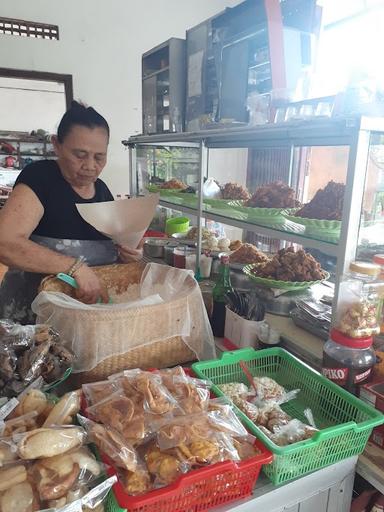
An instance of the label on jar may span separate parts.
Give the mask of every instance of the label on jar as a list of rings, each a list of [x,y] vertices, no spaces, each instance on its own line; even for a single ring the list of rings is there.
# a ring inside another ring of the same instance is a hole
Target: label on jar
[[[329,379],[336,383],[340,385],[345,385],[347,381],[348,378],[349,368],[329,368],[323,367],[322,370],[322,374]]]
[[[357,375],[355,375],[354,382],[355,383],[360,383],[367,379],[371,373],[372,369],[370,367],[369,369],[362,373]]]

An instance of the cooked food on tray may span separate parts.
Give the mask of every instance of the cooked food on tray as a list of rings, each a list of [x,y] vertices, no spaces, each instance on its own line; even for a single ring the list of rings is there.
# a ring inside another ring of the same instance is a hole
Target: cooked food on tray
[[[342,214],[345,186],[344,184],[331,181],[324,188],[318,190],[312,200],[301,208],[300,210],[296,212],[295,216],[311,219],[332,220],[341,220]]]
[[[250,197],[248,190],[244,187],[236,183],[229,182],[225,184],[225,185],[221,187],[222,198],[230,200],[248,200]]]
[[[258,249],[253,245],[248,243],[244,243],[236,250],[231,254],[229,258],[231,263],[249,264],[252,263],[266,263],[269,259],[263,252]]]
[[[230,242],[229,249],[231,251],[235,251],[241,247],[242,246],[242,242],[239,240],[235,240]]]
[[[196,227],[191,227],[185,236],[186,240],[197,240],[198,236],[198,228]],[[206,228],[202,226],[201,234],[202,240],[207,240],[213,237],[214,237],[214,233],[213,233]]]
[[[295,190],[286,184],[280,181],[277,181],[272,183],[260,186],[246,203],[246,206],[252,207],[269,208],[292,208],[301,205],[295,198]]]
[[[179,190],[183,190],[187,188],[187,185],[181,181],[175,178],[170,179],[172,180],[167,181],[161,185],[160,186],[161,189],[170,189],[168,190],[174,189]]]
[[[325,274],[321,267],[319,262],[310,254],[302,250],[295,251],[292,246],[288,248],[280,250],[273,258],[253,268],[252,271],[255,276],[277,280],[294,282],[313,281],[321,280],[325,278]]]

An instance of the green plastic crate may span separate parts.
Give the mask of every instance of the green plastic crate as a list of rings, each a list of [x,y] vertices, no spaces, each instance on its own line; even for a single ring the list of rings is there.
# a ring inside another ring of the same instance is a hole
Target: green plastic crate
[[[306,408],[310,407],[314,416],[315,424],[321,430],[310,439],[284,447],[277,446],[244,414],[236,408],[238,415],[251,432],[259,438],[274,455],[274,461],[262,469],[275,485],[281,484],[349,457],[360,454],[364,449],[373,428],[384,423],[384,416],[379,412],[309,367],[283,349],[275,348],[258,351],[246,348],[231,352],[225,352],[219,360],[202,361],[192,365],[193,370],[199,377],[213,381],[213,392],[219,396],[224,396],[218,385],[225,383],[236,382],[248,383],[238,361],[245,361],[253,376],[267,376],[272,378],[288,390],[301,389],[296,399],[282,405],[283,410],[295,418],[307,422],[303,412]]]
[[[122,509],[117,502],[113,490],[111,490],[108,495],[104,504],[105,512],[125,512],[126,510],[127,509]]]

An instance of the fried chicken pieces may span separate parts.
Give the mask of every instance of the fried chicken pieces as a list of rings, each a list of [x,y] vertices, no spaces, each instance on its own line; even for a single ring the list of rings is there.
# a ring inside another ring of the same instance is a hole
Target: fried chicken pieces
[[[178,190],[183,190],[187,188],[187,185],[180,180],[176,179],[177,178],[172,178],[172,179],[162,184],[159,188],[162,189],[166,189],[173,190],[171,189]]]
[[[240,247],[230,254],[229,258],[231,263],[249,264],[254,263],[263,263],[268,261],[269,259],[263,252],[259,250],[254,245],[247,243],[243,243]]]
[[[311,201],[305,205],[298,211],[296,212],[295,216],[310,219],[333,220],[341,220],[342,216],[343,204],[345,189],[345,185],[341,183],[337,183],[331,180],[324,189],[319,189]]]
[[[250,197],[248,190],[244,187],[236,183],[229,182],[222,186],[221,189],[222,198],[229,200],[242,200],[247,201]]]
[[[292,208],[300,205],[295,198],[295,190],[279,180],[259,187],[248,201],[247,200],[246,206],[252,207],[269,208]]]
[[[314,281],[320,280],[325,278],[325,274],[320,265],[313,256],[301,249],[295,252],[292,246],[288,248],[280,250],[275,256],[264,264],[260,264],[255,266],[252,271],[256,276],[278,280],[295,282]]]

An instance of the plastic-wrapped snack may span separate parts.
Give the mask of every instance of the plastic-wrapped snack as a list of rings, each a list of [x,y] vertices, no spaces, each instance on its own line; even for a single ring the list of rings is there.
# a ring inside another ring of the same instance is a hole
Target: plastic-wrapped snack
[[[236,399],[237,398],[245,398],[247,397],[249,393],[248,389],[246,385],[242,383],[232,382],[234,383],[220,384],[219,387],[224,394],[232,400]]]
[[[188,443],[190,439],[195,438],[204,439],[208,439],[210,435],[214,435],[215,431],[210,424],[209,418],[207,414],[204,413],[200,414],[171,417],[155,422],[152,426],[152,431],[157,433],[157,437],[158,445],[161,450],[166,450]]]
[[[147,469],[144,463],[140,463],[134,472],[127,471],[121,470],[119,473],[120,480],[123,486],[125,491],[130,495],[134,496],[144,494],[152,489],[152,483],[150,474]]]
[[[5,421],[5,423],[2,435],[6,437],[12,435],[24,433],[36,429],[38,426],[37,420],[38,420],[38,411],[33,411],[21,416]]]
[[[144,411],[154,414],[165,414],[170,412],[177,407],[177,403],[164,385],[162,384],[160,375],[148,372],[142,372],[136,376],[134,384],[137,390],[141,392],[144,398]]]
[[[63,425],[67,424],[72,423],[73,417],[80,411],[81,401],[81,393],[78,389],[78,391],[73,391],[66,394],[55,405],[50,412],[43,425],[45,427],[49,427],[53,425]]]
[[[117,379],[113,380],[108,380],[90,383],[84,384],[82,386],[82,390],[85,396],[88,407],[110,397],[114,393],[121,390],[119,385]]]
[[[283,426],[287,424],[292,418],[282,410],[280,406],[276,404],[269,404],[271,405],[266,405],[262,408],[259,409],[259,414],[257,420],[255,420],[256,425],[261,425],[267,428],[271,432],[273,433],[277,431]]]
[[[31,460],[52,457],[63,454],[69,451],[79,447],[86,441],[86,433],[81,427],[73,426],[60,426],[62,427],[40,428],[36,429],[21,435],[17,438],[18,450],[18,454],[21,459]]]
[[[126,440],[135,443],[142,442],[148,433],[146,429],[143,410],[138,409],[133,401],[119,391],[115,393],[108,398],[92,406],[87,408],[87,413],[89,413],[91,418],[115,429],[123,435]]]
[[[254,404],[248,401],[247,399],[237,397],[239,398],[233,398],[233,402],[250,420],[256,423],[257,423],[259,416],[259,408]]]
[[[286,392],[284,387],[280,386],[276,381],[268,377],[254,377],[253,381],[257,392],[257,396],[259,400],[264,401],[279,401],[283,396]]]
[[[18,358],[17,365],[17,370],[21,378],[24,383],[29,384],[41,375],[44,362],[46,357],[49,352],[52,343],[47,341],[39,344],[26,351]]]
[[[152,444],[148,448],[144,456],[145,461],[149,472],[155,477],[154,483],[155,487],[160,487],[171,483],[176,480],[179,476],[188,471],[189,467],[187,467],[185,463],[180,461],[178,458],[170,453],[166,453],[161,451],[156,444]]]
[[[174,391],[172,394],[177,401],[180,409],[183,414],[194,414],[205,411],[207,411],[210,398],[210,390],[212,383],[208,381],[187,377],[174,377]],[[175,411],[176,414],[179,411]]]
[[[102,508],[101,507],[103,502],[107,496],[111,488],[117,480],[117,476],[112,476],[95,487],[89,491],[86,495],[82,497],[81,502],[82,502],[83,512],[93,511],[96,512],[101,512]]]
[[[0,467],[14,462],[18,459],[17,450],[17,446],[13,441],[11,437],[4,437],[0,439]]]
[[[281,427],[277,432],[271,435],[271,439],[276,445],[280,446],[284,446],[289,445],[294,443],[312,438],[318,430],[303,423],[300,420],[294,419]]]
[[[48,458],[44,458],[34,463],[31,472],[35,484],[41,501],[53,500],[57,500],[66,496],[71,489],[76,486],[87,485],[101,474],[102,468],[93,455],[87,448],[83,447],[69,452]]]
[[[32,325],[23,326],[15,323],[9,320],[5,319],[6,320],[0,320],[0,335],[1,345],[8,349],[13,350],[17,353],[20,351],[26,350],[32,346],[34,342],[34,338],[35,330],[36,326]]]
[[[112,428],[94,422],[81,416],[78,416],[80,424],[86,429],[90,439],[98,448],[101,452],[107,455],[117,466],[132,472],[137,468],[137,454],[135,450],[120,433]]]
[[[49,403],[47,395],[38,389],[31,389],[25,393],[22,397],[20,397],[18,406],[12,412],[9,417],[10,419],[18,417],[25,415],[34,411],[39,415],[43,413],[48,408]]]
[[[216,403],[216,410],[212,410],[207,413],[212,428],[220,432],[226,433],[234,437],[247,437],[248,433],[234,412],[231,405],[222,403],[220,405]]]
[[[4,382],[8,382],[13,376],[16,370],[17,359],[14,351],[5,347],[0,347],[0,379]]]
[[[39,503],[35,498],[32,486],[27,480],[27,476],[26,469],[22,466],[18,465],[11,468],[1,471],[0,476],[1,481],[0,484],[0,510],[6,512],[13,512],[17,510],[19,512],[28,512],[39,509]]]
[[[240,438],[233,439],[233,443],[238,453],[241,460],[246,460],[255,456],[260,453],[255,446],[255,442],[256,438],[252,435],[248,435],[247,438],[243,438],[239,439]]]

